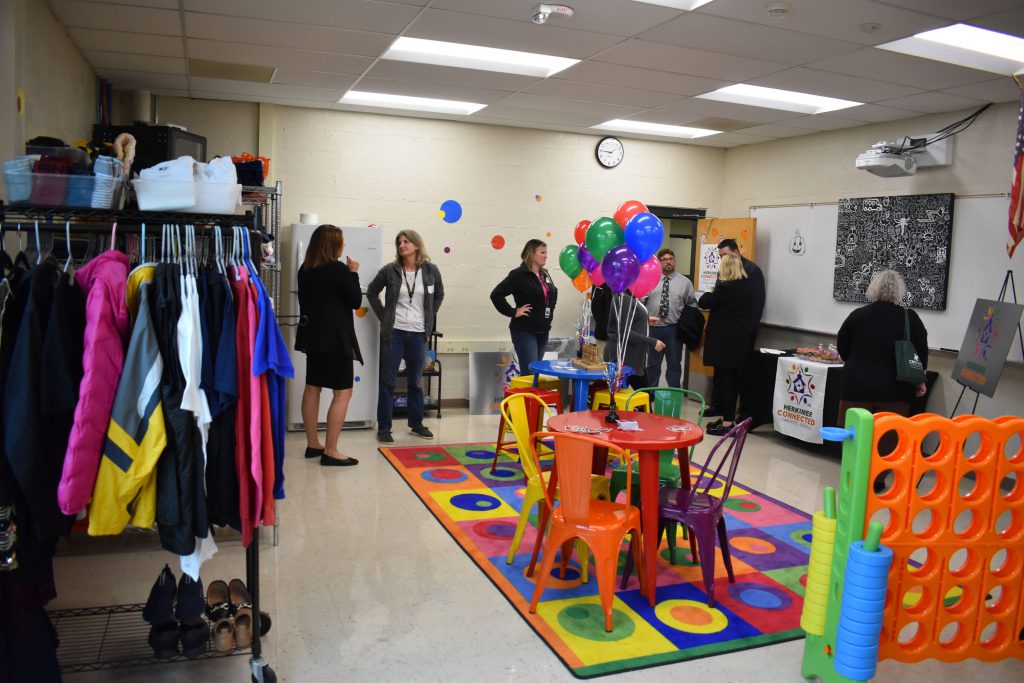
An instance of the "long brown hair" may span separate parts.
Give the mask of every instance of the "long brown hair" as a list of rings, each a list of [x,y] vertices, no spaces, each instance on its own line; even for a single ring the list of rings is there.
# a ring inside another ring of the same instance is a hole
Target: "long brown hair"
[[[343,250],[344,240],[342,229],[330,224],[322,224],[312,234],[301,269],[309,269],[318,267],[337,260]]]
[[[416,266],[420,267],[426,262],[431,260],[425,249],[422,238],[419,233],[413,230],[402,230],[396,235],[395,240],[396,253],[395,264],[400,267],[403,265],[402,258],[398,251],[399,242],[403,236],[417,248],[416,257]]]
[[[547,247],[546,243],[538,239],[531,239],[525,244],[521,253],[521,257],[524,265],[530,270],[532,270],[534,255],[538,249]],[[548,275],[546,268],[541,268],[542,275]]]

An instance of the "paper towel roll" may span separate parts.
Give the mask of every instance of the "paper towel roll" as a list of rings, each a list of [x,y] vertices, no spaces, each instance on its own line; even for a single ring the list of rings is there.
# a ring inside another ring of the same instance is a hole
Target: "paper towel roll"
[[[319,222],[319,218],[318,214],[310,213],[300,213],[300,223],[304,225],[317,225]]]

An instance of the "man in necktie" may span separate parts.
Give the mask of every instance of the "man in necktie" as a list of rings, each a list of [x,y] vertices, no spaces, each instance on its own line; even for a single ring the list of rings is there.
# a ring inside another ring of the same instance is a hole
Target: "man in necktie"
[[[658,251],[657,256],[662,269],[662,279],[643,301],[652,314],[650,318],[650,335],[655,338],[664,342],[665,348],[662,352],[649,351],[647,367],[645,371],[647,386],[659,386],[662,370],[662,360],[666,363],[666,384],[671,387],[681,388],[683,343],[678,338],[676,328],[683,307],[687,305],[695,305],[695,295],[693,285],[688,278],[676,272],[675,254],[671,249],[664,248]]]

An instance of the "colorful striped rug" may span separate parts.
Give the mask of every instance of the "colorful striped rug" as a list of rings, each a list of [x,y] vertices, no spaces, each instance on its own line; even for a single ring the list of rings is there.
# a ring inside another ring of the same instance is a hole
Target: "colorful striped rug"
[[[616,590],[613,633],[606,633],[592,564],[589,583],[582,583],[575,553],[566,579],[561,578],[557,563],[535,615],[527,612],[535,581],[525,575],[536,533],[534,516],[512,565],[505,562],[521,507],[525,488],[519,463],[503,455],[494,474],[490,472],[494,444],[479,443],[385,448],[379,449],[442,525],[576,677],[587,678],[743,650],[803,637],[799,624],[810,548],[811,516],[735,482],[725,513],[736,583],[728,583],[720,552],[716,552],[716,608],[707,608],[700,567],[690,562],[687,540],[678,538],[677,565],[669,564],[667,545],[659,550],[657,605],[652,609],[640,594],[635,573],[624,590]]]

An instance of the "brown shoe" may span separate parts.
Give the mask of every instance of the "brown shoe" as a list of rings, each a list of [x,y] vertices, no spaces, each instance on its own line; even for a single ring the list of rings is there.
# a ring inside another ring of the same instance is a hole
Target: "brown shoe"
[[[234,624],[231,616],[232,612],[228,584],[221,580],[215,580],[209,585],[206,598],[207,606],[207,615],[212,627],[214,647],[219,652],[231,652],[235,647]]]
[[[237,578],[231,580],[229,586],[230,600],[234,608],[234,636],[235,644],[240,648],[247,648],[251,646],[253,635],[252,599],[243,581]]]

